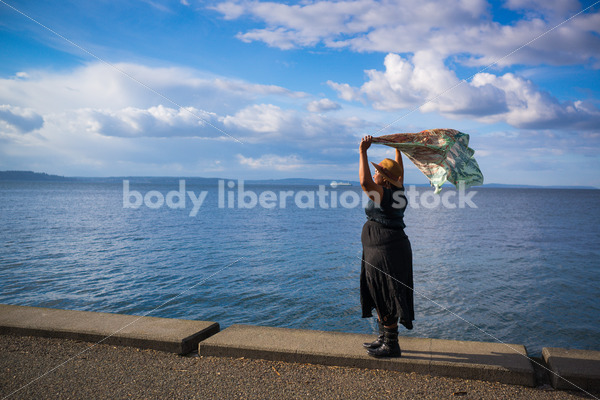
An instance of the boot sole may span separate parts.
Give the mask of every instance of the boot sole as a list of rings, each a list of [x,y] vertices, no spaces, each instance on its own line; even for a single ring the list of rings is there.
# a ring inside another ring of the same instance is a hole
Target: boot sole
[[[396,355],[379,355],[373,354],[369,352],[367,352],[369,356],[376,358],[399,358],[401,357],[401,353]]]

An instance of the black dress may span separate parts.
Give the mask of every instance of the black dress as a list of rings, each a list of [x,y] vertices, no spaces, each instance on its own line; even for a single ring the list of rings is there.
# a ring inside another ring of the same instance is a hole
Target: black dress
[[[383,195],[379,206],[371,200],[366,208],[367,220],[363,227],[361,238],[363,249],[363,253],[361,265],[360,288],[362,311],[362,318],[372,317],[373,308],[377,309],[385,325],[393,325],[397,320],[408,329],[412,329],[414,317],[413,286],[412,251],[410,242],[404,231],[404,225],[403,218],[407,203],[403,188],[395,188],[391,189],[383,188]]]

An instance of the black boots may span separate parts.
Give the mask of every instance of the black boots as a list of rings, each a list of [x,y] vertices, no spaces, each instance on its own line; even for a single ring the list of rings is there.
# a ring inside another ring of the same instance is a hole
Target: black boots
[[[383,344],[384,340],[384,326],[382,322],[378,320],[379,334],[378,338],[374,341],[369,343],[363,343],[363,346],[368,349],[374,349],[379,347]]]
[[[383,327],[383,340],[381,345],[377,347],[368,348],[367,352],[369,355],[377,358],[382,357],[401,357],[401,350],[398,343],[398,328],[389,328]],[[377,343],[379,341],[375,341],[373,344]]]

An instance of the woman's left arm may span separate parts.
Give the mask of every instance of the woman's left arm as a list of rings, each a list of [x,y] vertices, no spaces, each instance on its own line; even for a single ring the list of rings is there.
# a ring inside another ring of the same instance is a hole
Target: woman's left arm
[[[399,165],[400,166],[402,171],[402,175],[399,178],[400,183],[403,184],[404,172],[402,156],[401,151],[397,148],[395,149],[396,153],[395,160]]]

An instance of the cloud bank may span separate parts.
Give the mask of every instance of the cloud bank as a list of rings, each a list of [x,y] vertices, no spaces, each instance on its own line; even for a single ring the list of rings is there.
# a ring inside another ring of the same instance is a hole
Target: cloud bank
[[[245,42],[259,41],[281,49],[321,46],[332,48],[345,48],[360,52],[375,51],[379,52],[412,53],[426,49],[442,56],[461,55],[459,61],[467,65],[485,66],[500,59],[500,65],[525,64],[537,65],[544,63],[555,65],[587,64],[599,68],[600,40],[600,13],[585,13],[577,17],[577,23],[566,24],[508,58],[502,58],[527,42],[541,35],[581,10],[580,2],[573,0],[561,1],[515,0],[507,1],[503,7],[522,17],[512,24],[501,24],[493,19],[492,6],[484,0],[449,0],[442,2],[435,0],[350,0],[346,1],[319,1],[292,5],[273,2],[245,1],[229,1],[218,4],[213,8],[229,20],[248,18],[260,21],[265,26],[238,33],[238,38]]]
[[[340,98],[350,101],[368,101],[378,110],[393,111],[418,107],[423,112],[437,112],[451,119],[471,118],[487,123],[503,122],[518,128],[537,129],[564,128],[590,130],[597,130],[600,125],[600,109],[590,102],[582,101],[561,102],[550,94],[540,90],[530,81],[511,73],[496,75],[489,73],[476,73],[469,82],[458,79],[455,73],[446,67],[442,59],[437,55],[428,51],[419,52],[409,59],[393,53],[386,55],[384,63],[385,71],[373,70],[365,71],[368,79],[361,87],[356,88],[344,83],[328,82],[329,86],[337,92]]]
[[[295,158],[291,155],[299,149],[311,148],[317,156],[328,149],[324,145],[334,139],[353,147],[358,135],[369,123],[358,118],[330,115],[333,111],[340,111],[342,106],[327,99],[315,99],[307,94],[272,85],[263,85],[211,75],[190,69],[150,67],[138,64],[116,64],[117,68],[127,75],[101,64],[92,63],[69,71],[51,73],[43,71],[22,72],[12,78],[0,80],[0,109],[0,139],[5,160],[10,160],[9,153],[15,154],[27,151],[30,157],[49,163],[68,163],[84,168],[105,168],[110,165],[119,165],[126,169],[137,163],[144,163],[146,169],[153,170],[148,164],[165,165],[166,148],[173,154],[186,154],[181,161],[197,173],[222,170],[220,161],[227,160],[241,168],[251,169],[270,168],[274,161],[284,161],[278,171],[301,170],[303,165],[310,165],[314,160]],[[192,161],[189,146],[198,147],[195,158],[203,161]],[[236,155],[226,146],[245,145]],[[155,93],[134,82],[130,76],[152,88]],[[176,170],[184,167],[172,164],[168,168]]]

